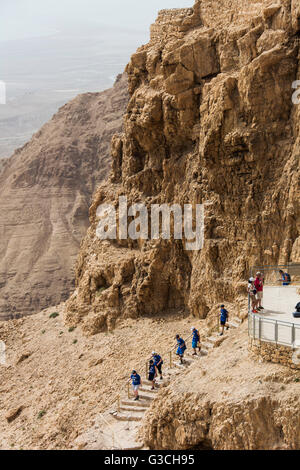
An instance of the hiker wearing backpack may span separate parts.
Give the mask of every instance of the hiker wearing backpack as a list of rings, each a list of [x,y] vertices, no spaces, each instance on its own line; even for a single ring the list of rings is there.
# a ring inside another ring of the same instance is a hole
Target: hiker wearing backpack
[[[184,353],[186,349],[186,345],[184,340],[177,334],[176,337],[178,347],[177,348],[176,355],[178,355],[180,359],[180,363],[183,364],[183,361]]]
[[[193,355],[195,355],[197,356],[196,348],[198,347],[198,351],[200,352],[201,351],[200,340],[200,335],[198,330],[194,327],[192,327],[191,330],[193,334],[192,343],[192,347],[194,351]]]
[[[286,272],[286,274],[283,270],[279,270],[279,274],[281,275],[281,279],[278,280],[278,282],[282,282],[282,284],[283,286],[287,286],[291,284],[291,278],[290,274]]]
[[[254,283],[255,279],[252,277],[251,277],[248,282],[248,293],[249,295],[252,308],[252,313],[258,313],[256,309],[257,304],[258,302],[256,298],[257,291],[256,290]]]
[[[162,369],[163,361],[160,355],[154,351],[152,352],[152,356],[154,363],[155,368],[156,368],[160,375],[160,380],[164,379],[163,378],[162,373]]]
[[[131,380],[132,384],[132,388],[135,396],[134,401],[140,400],[139,399],[139,388],[142,384],[141,378],[139,374],[134,370],[133,370],[131,375],[129,381]]]

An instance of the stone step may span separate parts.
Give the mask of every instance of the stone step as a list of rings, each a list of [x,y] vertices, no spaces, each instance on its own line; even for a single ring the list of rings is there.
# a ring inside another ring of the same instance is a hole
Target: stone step
[[[179,369],[183,370],[187,368],[187,365],[183,364],[182,364],[178,362],[173,361],[174,368],[175,367]]]
[[[175,378],[176,380],[176,377],[180,375],[182,371],[181,369],[175,367],[172,369],[170,370],[172,371],[170,375],[171,379]]]
[[[198,351],[197,350],[197,355],[193,355],[193,353],[190,353],[190,356],[192,361],[196,361],[200,359],[201,359],[201,358],[204,354],[203,355],[201,350],[200,352]]]
[[[194,360],[194,357],[192,356],[186,357],[186,355],[183,359],[186,364],[192,364]]]
[[[238,323],[235,321],[229,321],[228,323],[231,328],[238,328],[240,325],[240,323]]]
[[[146,392],[152,394],[156,394],[158,391],[158,389],[156,389],[152,390],[151,386],[144,385],[139,388],[139,391]]]
[[[170,369],[168,369],[167,375],[170,381],[173,379],[174,375],[176,375],[180,373],[178,369],[174,368]]]
[[[129,399],[127,400],[123,400],[121,401],[121,405],[139,408],[149,408],[150,406],[150,401],[143,401],[142,403],[139,401],[130,401]]]
[[[143,412],[147,411],[148,407],[144,407],[140,406],[141,407],[136,406],[136,407],[129,405],[121,405],[119,410],[131,412]],[[135,401],[134,403],[136,403]]]
[[[128,399],[130,401],[132,400],[133,403],[139,402],[143,404],[141,405],[144,406],[145,402],[147,402],[153,400],[154,396],[155,395],[147,392],[149,391],[142,392],[144,393],[139,393],[139,399],[138,401],[134,401],[134,396],[132,393]]]
[[[159,388],[161,383],[163,383],[163,380],[161,380],[158,378],[156,378],[155,381],[156,387]],[[143,384],[150,385],[152,386],[152,382],[148,380],[143,380]]]
[[[220,340],[220,336],[211,336],[207,338],[206,337],[206,341],[214,345],[214,344]]]
[[[199,353],[198,348],[196,352],[197,352],[197,356],[194,356],[192,352],[188,353],[189,354],[189,358],[193,360],[197,360],[197,357],[199,360],[202,355],[206,355],[207,351],[204,347],[202,347],[200,352]]]
[[[155,397],[155,396],[152,392],[152,394],[149,393],[148,395],[148,391],[146,392],[142,391],[144,392],[141,394],[139,394],[140,399],[139,401],[143,403],[143,401],[152,401]]]
[[[122,450],[127,451],[131,451],[142,450],[144,446],[144,444],[142,443],[136,443],[138,444],[129,447],[125,447],[123,448],[122,446]]]
[[[185,355],[183,358],[183,363],[184,361],[185,365],[189,365],[193,363],[194,360],[192,356],[190,355]],[[173,363],[175,362],[179,363],[179,357],[177,360],[176,356],[173,361]]]
[[[202,343],[203,346],[206,351],[210,351],[209,350],[214,348],[214,344],[213,344],[210,342],[206,341]]]
[[[113,412],[111,413],[113,417],[113,418],[117,420],[118,421],[141,421],[144,415],[144,414],[142,411],[138,416],[137,414],[133,415],[129,413],[123,412]]]

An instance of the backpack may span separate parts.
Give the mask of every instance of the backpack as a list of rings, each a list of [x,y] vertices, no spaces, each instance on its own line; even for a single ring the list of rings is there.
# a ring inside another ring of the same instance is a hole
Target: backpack
[[[286,282],[288,282],[290,283],[291,281],[291,277],[289,273],[285,273],[286,280],[285,278]]]
[[[298,302],[296,306],[297,307],[295,307],[297,312],[300,312],[300,302]]]

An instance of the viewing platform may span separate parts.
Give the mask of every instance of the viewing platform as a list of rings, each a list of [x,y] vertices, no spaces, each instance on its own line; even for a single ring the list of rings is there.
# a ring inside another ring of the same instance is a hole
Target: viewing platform
[[[264,289],[263,303],[264,309],[256,314],[251,313],[251,308],[249,314],[249,334],[252,338],[292,347],[296,345],[300,346],[300,318],[294,318],[293,313],[296,305],[300,300],[300,282],[299,285],[283,286],[265,286]]]
[[[300,369],[300,318],[296,318],[292,315],[296,310],[296,306],[300,301],[300,264],[292,264],[283,266],[264,266],[252,268],[250,277],[255,277],[255,273],[260,272],[264,281],[262,305],[265,308],[257,313],[253,313],[250,299],[248,296],[248,307],[249,313],[248,318],[249,350],[260,360],[268,362],[278,363],[294,369]],[[288,273],[291,281],[288,285],[283,285],[283,281],[280,281],[279,270],[282,270],[281,275]]]

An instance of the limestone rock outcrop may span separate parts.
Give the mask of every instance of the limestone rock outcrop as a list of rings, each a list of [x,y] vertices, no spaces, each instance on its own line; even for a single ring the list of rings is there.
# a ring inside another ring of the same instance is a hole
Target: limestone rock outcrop
[[[220,301],[232,301],[245,292],[243,285],[249,274],[249,267],[256,264],[281,264],[300,261],[299,243],[300,237],[299,198],[300,107],[292,103],[292,83],[300,77],[299,48],[299,6],[295,0],[281,0],[274,3],[267,0],[200,0],[191,9],[163,10],[152,27],[150,41],[133,55],[127,69],[129,83],[130,99],[125,116],[123,134],[115,136],[112,143],[113,171],[110,180],[97,189],[90,211],[90,227],[81,247],[76,270],[76,290],[68,302],[67,321],[71,324],[82,324],[88,334],[113,327],[118,318],[155,314],[172,308],[184,309],[204,319]],[[186,251],[184,240],[130,240],[100,241],[96,235],[98,206],[104,202],[118,208],[118,198],[127,195],[128,204],[143,202],[148,208],[152,204],[205,204],[205,239],[203,249],[198,251]]]
[[[113,135],[122,130],[122,118],[128,101],[127,80],[125,75],[119,77],[113,88],[101,93],[89,93],[79,96],[61,108],[55,116],[22,148],[16,151],[0,170],[0,319],[32,313],[66,299],[74,287],[74,265],[81,241],[88,226],[88,211],[93,191],[108,175],[111,163],[110,150],[110,142]]]

